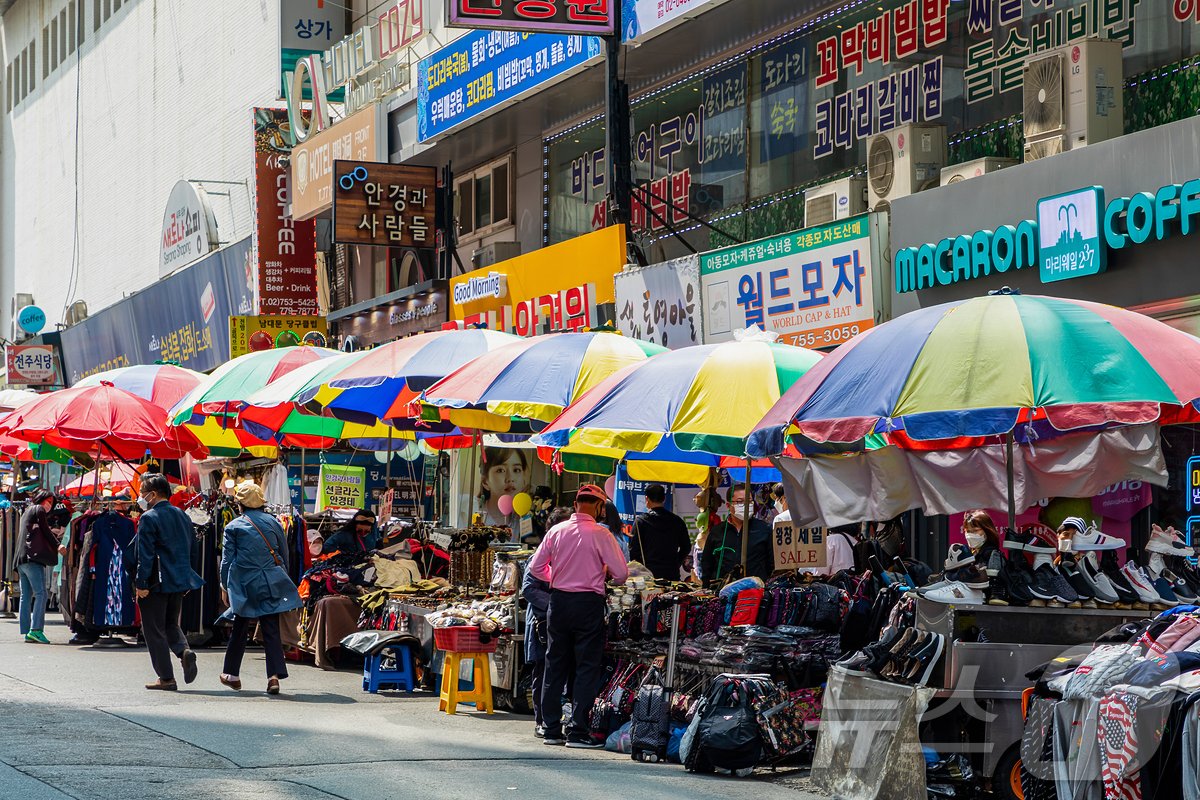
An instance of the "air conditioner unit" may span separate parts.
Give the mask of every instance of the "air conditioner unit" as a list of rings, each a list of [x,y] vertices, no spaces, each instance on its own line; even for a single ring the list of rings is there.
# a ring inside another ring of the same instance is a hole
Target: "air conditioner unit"
[[[34,296],[30,293],[15,293],[11,299],[10,310],[11,327],[10,330],[10,340],[14,343],[19,343],[31,337],[31,335],[19,327],[17,320],[18,313],[22,308],[34,304]]]
[[[945,126],[930,124],[906,124],[870,138],[867,149],[869,197],[868,204],[871,211],[887,211],[894,200],[937,185],[940,179],[940,171],[947,161]]]
[[[1026,161],[1033,160],[1120,136],[1124,133],[1123,108],[1123,67],[1121,42],[1089,38],[1028,58],[1023,77],[1023,127]]]
[[[82,300],[76,300],[69,306],[66,316],[66,321],[68,325],[74,325],[85,320],[88,316],[88,310],[86,302]]]
[[[804,226],[809,227],[825,224],[863,213],[867,210],[867,195],[866,180],[862,178],[846,178],[805,190],[804,197]]]
[[[501,241],[482,246],[472,252],[471,261],[475,269],[484,268],[520,255],[521,251],[521,243],[514,241]]]
[[[963,181],[1021,163],[1018,159],[994,157],[986,157],[943,168],[941,172],[940,182],[942,186]]]

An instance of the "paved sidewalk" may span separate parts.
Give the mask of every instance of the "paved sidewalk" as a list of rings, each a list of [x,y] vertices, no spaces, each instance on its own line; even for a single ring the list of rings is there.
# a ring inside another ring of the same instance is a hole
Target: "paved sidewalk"
[[[218,684],[222,651],[199,650],[200,678],[176,693],[147,692],[142,685],[153,678],[146,650],[78,648],[62,644],[43,646],[20,642],[15,620],[0,620],[0,799],[133,798],[184,800],[251,798],[258,800],[389,800],[488,800],[492,798],[596,800],[653,800],[682,797],[769,800],[806,800],[815,797],[795,789],[804,784],[787,778],[737,780],[688,774],[679,765],[643,765],[612,753],[546,747],[533,737],[530,717],[463,713],[451,717],[437,712],[436,697],[427,693],[369,695],[362,691],[360,673],[322,671],[306,665],[293,665],[280,697],[266,697],[261,652],[249,651],[242,675],[245,688],[238,694]],[[57,644],[70,638],[64,626],[48,625],[47,634]]]

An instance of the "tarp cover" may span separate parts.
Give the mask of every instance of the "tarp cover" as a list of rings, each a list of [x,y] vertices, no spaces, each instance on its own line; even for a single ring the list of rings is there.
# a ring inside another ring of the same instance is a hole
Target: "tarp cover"
[[[913,451],[890,446],[850,456],[816,456],[802,459],[772,458],[782,472],[794,524],[835,526],[877,520],[887,520],[911,509],[922,509],[928,514],[952,514],[976,508],[1007,508],[1006,446],[998,444],[974,449],[930,451]],[[1079,433],[1014,447],[1014,499],[1019,511],[1047,497],[1091,497],[1122,480],[1139,480],[1165,487],[1167,479],[1157,424],[1113,428],[1099,433]]]
[[[842,800],[926,800],[925,762],[918,734],[918,722],[934,694],[934,689],[895,684],[864,676],[853,675],[834,665],[829,674],[811,776],[816,789]]]

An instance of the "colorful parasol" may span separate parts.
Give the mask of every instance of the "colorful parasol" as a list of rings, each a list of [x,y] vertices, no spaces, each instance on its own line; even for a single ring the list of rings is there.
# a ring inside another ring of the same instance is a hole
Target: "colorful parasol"
[[[102,494],[106,491],[116,494],[137,484],[141,477],[136,468],[130,465],[117,462],[85,473],[62,488],[62,494],[71,497],[92,497],[98,487]],[[173,477],[169,480],[173,486],[178,483]]]
[[[1200,398],[1200,340],[1136,312],[1101,304],[1048,297],[1010,294],[975,298],[914,311],[859,335],[840,347],[790,389],[759,423],[749,442],[749,452],[756,457],[781,453],[786,435],[799,435],[815,442],[857,442],[872,434],[886,434],[892,444],[914,447],[933,441],[941,448],[979,444],[975,439],[1034,431],[1044,438],[1053,433],[1116,424],[1181,421],[1193,415],[1191,403]]]
[[[421,402],[445,409],[443,416],[461,427],[507,431],[513,418],[550,422],[583,394],[620,369],[666,351],[662,346],[608,332],[581,332],[550,334],[511,343],[480,356],[444,378],[422,394]],[[384,417],[408,416],[407,410],[394,405]]]
[[[0,420],[0,433],[25,441],[103,457],[115,457],[130,461],[139,460],[148,453],[159,458],[178,458],[185,453],[202,453],[204,449],[190,432],[168,426],[165,411],[150,402],[105,382],[97,386],[74,387],[50,393],[11,412]]]
[[[482,329],[436,331],[398,340],[367,351],[332,374],[323,376],[322,384],[310,388],[295,398],[301,406],[322,395],[328,401],[321,403],[334,417],[367,424],[386,417],[392,408],[406,408],[422,392],[452,372],[485,353],[518,340],[514,335]],[[417,424],[404,419],[396,423],[409,427]]]
[[[573,404],[533,440],[540,445],[563,448],[573,443],[622,451],[652,453],[668,438],[673,448],[739,458],[745,457],[745,439],[761,416],[794,382],[822,359],[819,352],[768,341],[747,340],[685,348],[661,354],[647,361],[624,368]]]
[[[202,373],[169,364],[156,364],[124,367],[93,374],[78,381],[74,386],[95,386],[105,382],[136,395],[168,411],[207,377]]]

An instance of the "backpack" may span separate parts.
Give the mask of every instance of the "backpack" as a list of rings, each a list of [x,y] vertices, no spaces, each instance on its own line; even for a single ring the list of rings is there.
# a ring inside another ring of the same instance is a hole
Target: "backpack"
[[[670,737],[670,694],[666,688],[660,684],[661,679],[657,671],[652,671],[639,689],[635,698],[631,718],[630,734],[631,738],[631,756],[634,760],[653,762],[665,762],[667,758],[667,748]]]
[[[693,720],[694,731],[686,755],[685,766],[688,771],[706,773],[718,769],[747,774],[762,758],[764,748],[748,676],[721,675],[714,679]]]

